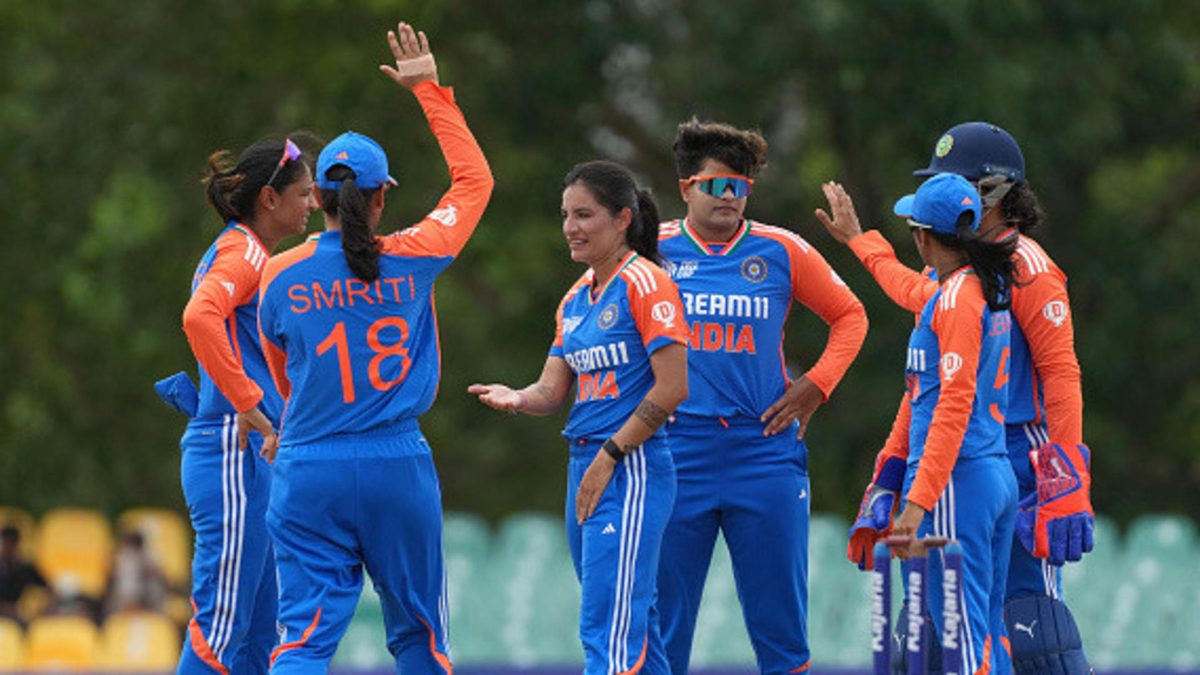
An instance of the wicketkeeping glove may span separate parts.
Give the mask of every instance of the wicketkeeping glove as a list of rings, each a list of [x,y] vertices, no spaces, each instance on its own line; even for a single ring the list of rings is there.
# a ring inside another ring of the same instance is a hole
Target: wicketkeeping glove
[[[849,531],[847,554],[850,561],[856,563],[860,570],[873,570],[873,550],[876,542],[890,533],[905,474],[906,464],[903,459],[896,457],[885,457],[881,454],[877,457],[875,471],[872,481],[866,488],[857,518]]]
[[[1061,565],[1068,561],[1079,561],[1083,554],[1093,549],[1094,514],[1090,500],[1090,449],[1085,445],[1065,446],[1051,443],[1030,452],[1036,478],[1036,492],[1021,501],[1016,519],[1016,533],[1021,542],[1034,557],[1045,558],[1053,565]]]

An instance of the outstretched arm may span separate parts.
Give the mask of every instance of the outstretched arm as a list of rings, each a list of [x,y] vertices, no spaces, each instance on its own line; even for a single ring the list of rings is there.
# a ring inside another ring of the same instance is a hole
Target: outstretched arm
[[[497,410],[539,416],[552,414],[561,408],[568,398],[574,375],[567,363],[561,357],[549,356],[546,361],[542,372],[538,380],[522,389],[516,390],[502,384],[473,384],[468,387],[468,393],[477,395],[482,403]]]
[[[893,248],[879,232],[874,230],[864,233],[859,223],[851,197],[842,185],[835,182],[828,182],[821,186],[829,203],[832,216],[821,208],[815,211],[816,216],[834,239],[849,246],[893,302],[915,314],[920,312],[928,300],[937,291],[937,282],[927,276],[908,267],[899,261]]]
[[[380,69],[398,84],[411,90],[418,100],[442,151],[450,172],[451,186],[438,202],[437,207],[416,225],[381,239],[382,253],[423,256],[457,256],[469,239],[483,215],[494,185],[494,180],[486,159],[456,103],[451,89],[439,85],[435,61],[424,33],[416,33],[408,24],[400,23],[396,31],[388,33],[388,42],[397,65],[381,65]]]

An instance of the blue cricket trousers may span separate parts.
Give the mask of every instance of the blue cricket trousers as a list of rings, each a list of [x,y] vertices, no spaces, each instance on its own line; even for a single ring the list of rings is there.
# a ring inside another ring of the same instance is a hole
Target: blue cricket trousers
[[[1017,504],[1017,485],[1008,458],[1001,455],[957,459],[946,488],[931,512],[927,514],[918,532],[919,536],[943,536],[958,541],[963,550],[963,578],[960,584],[960,611],[966,615],[959,628],[964,673],[978,673],[988,664],[991,675],[1007,675],[1012,672],[1011,661],[1003,643],[1007,641],[1003,612]],[[942,634],[942,572],[944,561],[940,551],[928,557],[928,592],[924,601],[933,619],[937,636]],[[906,496],[916,473],[916,465],[909,465],[903,490]],[[904,577],[907,582],[908,567],[904,564]]]
[[[235,415],[191,420],[181,441],[181,483],[195,535],[192,592],[194,616],[189,623],[178,668],[180,674],[230,673],[255,675],[267,672],[270,652],[276,641],[275,626],[277,598],[274,558],[265,520],[271,485],[271,467],[258,455],[262,436],[252,431],[247,449],[238,451]]]
[[[695,624],[718,530],[722,531],[728,546],[743,615],[761,673],[796,673],[806,671],[811,657],[806,633],[808,550],[810,502],[806,444],[796,438],[796,424],[776,435],[763,437],[764,424],[753,418],[720,418],[678,415],[668,428],[678,475],[678,494],[664,540],[659,576],[659,609],[666,648],[673,674],[687,674]]]
[[[339,642],[355,612],[361,591],[364,565],[374,583],[382,603],[388,649],[395,658],[397,671],[407,674],[450,674],[442,537],[442,511],[440,487],[429,446],[414,419],[363,433],[339,435],[313,444],[282,447],[278,454],[267,522],[275,547],[279,578],[280,645],[273,651],[271,674],[326,673]]]
[[[580,526],[575,517],[575,500],[582,477],[600,449],[602,441],[572,442],[565,513],[567,536],[574,567],[582,588],[580,636],[584,649],[586,675],[610,675],[641,672],[650,675],[664,675],[669,672],[654,604],[660,545],[675,496],[675,469],[665,440],[652,438],[618,463],[593,515]]]

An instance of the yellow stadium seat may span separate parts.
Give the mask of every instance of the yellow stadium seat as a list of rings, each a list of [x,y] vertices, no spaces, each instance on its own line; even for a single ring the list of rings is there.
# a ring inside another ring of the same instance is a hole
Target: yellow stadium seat
[[[24,648],[24,669],[37,672],[53,672],[94,670],[99,664],[100,644],[98,630],[90,620],[75,616],[50,616],[36,619],[30,625],[27,631]]]
[[[181,646],[181,635],[176,625],[165,616],[148,612],[128,612],[112,616],[106,620],[102,632],[102,647],[101,668],[109,672],[129,673],[140,672],[162,672],[173,671],[178,663]]]
[[[16,622],[10,619],[0,618],[0,673],[19,671],[22,665],[22,630]]]
[[[58,594],[81,593],[96,599],[103,595],[111,566],[113,551],[113,537],[108,521],[99,513],[89,509],[62,508],[49,511],[42,518],[38,528],[37,545],[37,565]]]
[[[184,518],[176,512],[166,509],[150,508],[127,509],[117,520],[117,529],[119,533],[137,531],[142,533],[147,550],[158,564],[172,587],[179,589],[189,589],[191,567],[192,531]]]
[[[0,506],[0,528],[11,525],[16,527],[21,536],[20,550],[25,557],[32,560],[34,556],[35,546],[35,521],[31,514],[24,510],[16,507]]]

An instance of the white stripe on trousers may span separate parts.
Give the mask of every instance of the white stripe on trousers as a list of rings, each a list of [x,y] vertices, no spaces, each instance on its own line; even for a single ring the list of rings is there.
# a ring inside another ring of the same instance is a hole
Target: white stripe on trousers
[[[608,653],[609,675],[628,670],[628,634],[631,622],[631,607],[635,576],[635,569],[644,513],[646,472],[644,446],[639,446],[637,450],[629,454],[623,462],[627,481],[627,486],[622,513],[622,523],[613,612],[610,622],[610,635]]]
[[[934,534],[957,542],[957,525],[955,513],[956,497],[953,477],[950,478],[941,499],[935,504],[933,516]],[[958,581],[958,601],[962,614],[959,640],[962,663],[966,666],[966,672],[973,673],[978,670],[977,660],[974,652],[973,635],[965,597],[966,581],[965,574]],[[944,550],[939,549],[938,554],[942,563],[943,585],[945,582],[945,559]],[[936,600],[928,597],[926,601],[940,601],[940,596]],[[943,616],[943,627],[946,620]],[[986,623],[991,619],[984,619]]]
[[[231,640],[233,625],[236,614],[243,548],[246,499],[244,476],[244,457],[238,447],[237,427],[234,415],[227,415],[222,435],[222,548],[219,566],[212,632],[208,641],[217,659],[223,661],[224,654]]]

